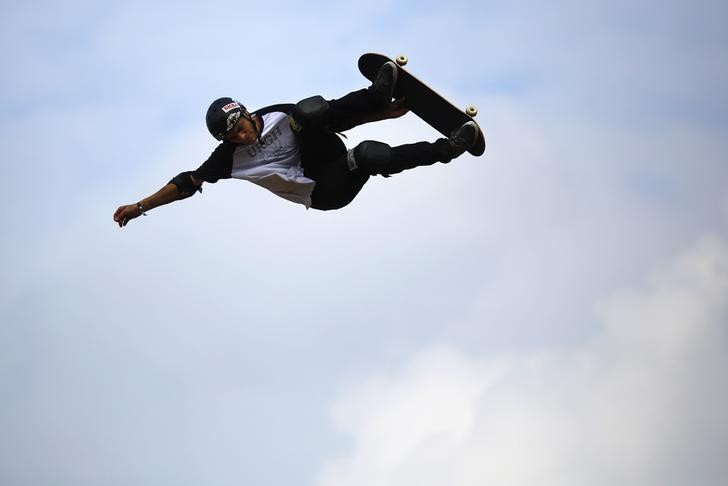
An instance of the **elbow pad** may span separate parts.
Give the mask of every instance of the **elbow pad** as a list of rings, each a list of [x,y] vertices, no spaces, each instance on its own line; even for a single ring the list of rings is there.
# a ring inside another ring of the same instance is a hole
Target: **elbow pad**
[[[202,188],[195,186],[191,178],[192,172],[188,171],[179,174],[169,181],[170,184],[174,184],[177,188],[179,192],[182,199],[190,197],[197,192],[202,192]]]

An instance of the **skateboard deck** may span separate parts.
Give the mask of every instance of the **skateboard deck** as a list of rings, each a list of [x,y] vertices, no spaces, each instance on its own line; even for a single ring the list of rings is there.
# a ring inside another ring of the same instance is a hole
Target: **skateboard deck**
[[[404,104],[416,115],[446,137],[450,136],[452,132],[468,121],[472,121],[477,111],[474,107],[468,107],[468,113],[458,108],[403,68],[407,61],[406,56],[398,56],[395,63],[398,69],[397,83],[394,92],[394,98],[405,98]],[[359,57],[358,66],[360,71],[370,82],[374,80],[381,66],[392,59],[382,54],[368,53]],[[475,145],[468,152],[475,156],[483,155],[485,148],[485,138],[482,130],[478,125],[479,137]]]

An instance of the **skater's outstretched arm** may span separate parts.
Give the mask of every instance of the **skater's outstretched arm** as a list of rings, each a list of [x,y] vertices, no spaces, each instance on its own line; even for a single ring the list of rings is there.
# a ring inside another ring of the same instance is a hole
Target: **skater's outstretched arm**
[[[147,211],[155,208],[184,198],[175,184],[169,183],[152,195],[141,200],[137,203],[120,206],[116,211],[113,218],[115,222],[119,224],[120,227],[124,227],[130,221],[140,216]],[[191,176],[189,176],[196,187],[201,185],[202,181],[198,180]]]

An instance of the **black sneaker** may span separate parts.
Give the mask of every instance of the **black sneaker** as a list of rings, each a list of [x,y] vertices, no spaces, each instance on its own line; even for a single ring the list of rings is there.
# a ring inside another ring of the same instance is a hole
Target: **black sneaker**
[[[448,140],[452,150],[452,157],[454,158],[458,157],[474,146],[478,138],[479,129],[474,121],[470,121],[465,123],[459,128],[453,132]]]
[[[382,65],[370,89],[388,103],[392,100],[397,80],[398,70],[394,62],[390,61]]]

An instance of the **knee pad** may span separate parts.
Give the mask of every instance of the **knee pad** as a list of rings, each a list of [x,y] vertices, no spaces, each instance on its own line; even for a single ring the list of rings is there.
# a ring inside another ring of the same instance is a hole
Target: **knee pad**
[[[304,130],[318,130],[323,128],[326,123],[326,115],[329,110],[329,104],[322,96],[313,96],[300,101],[294,105],[290,119],[294,132],[299,133]]]
[[[362,168],[370,172],[374,172],[388,165],[391,161],[391,147],[387,144],[375,141],[364,141],[356,147],[348,152],[347,157],[347,162],[350,170],[354,170],[358,168]]]

